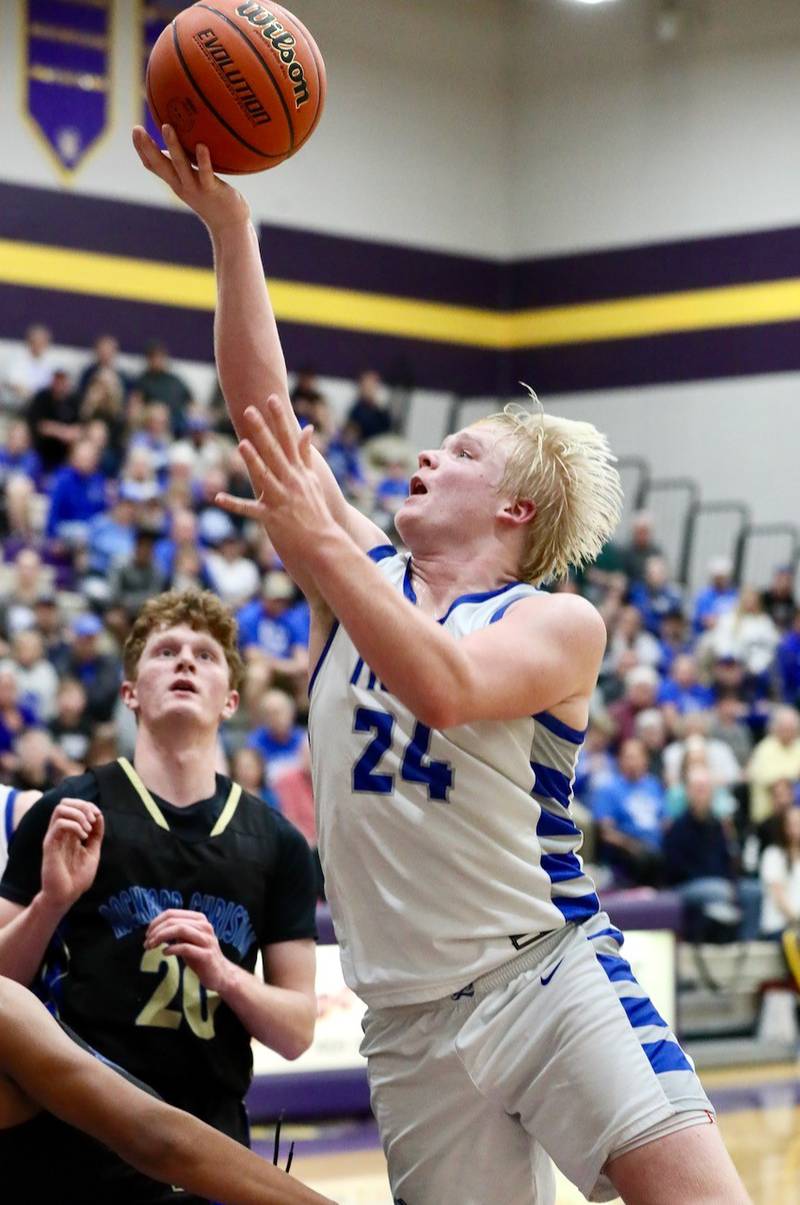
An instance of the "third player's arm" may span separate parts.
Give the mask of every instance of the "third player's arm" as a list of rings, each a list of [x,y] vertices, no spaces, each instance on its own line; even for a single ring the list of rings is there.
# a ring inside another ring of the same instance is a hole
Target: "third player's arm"
[[[12,983],[0,980],[0,1072],[6,1073],[29,1098],[65,1122],[88,1133],[147,1176],[232,1205],[332,1205],[329,1201],[209,1126],[141,1090],[70,1040],[33,995]]]

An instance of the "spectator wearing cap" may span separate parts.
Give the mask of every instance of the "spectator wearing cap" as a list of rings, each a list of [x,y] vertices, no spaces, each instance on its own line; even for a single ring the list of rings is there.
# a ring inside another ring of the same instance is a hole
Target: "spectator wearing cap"
[[[238,613],[240,645],[246,660],[265,659],[269,664],[271,674],[291,679],[294,684],[304,677],[308,668],[307,633],[304,625],[298,624],[298,614],[292,611],[296,591],[291,579],[282,571],[271,571],[264,579],[260,596],[242,608]]]
[[[39,456],[32,446],[30,429],[24,420],[18,419],[10,423],[3,442],[0,446],[0,488],[13,474],[20,474],[31,480],[36,488],[40,486],[42,474],[42,464]]]
[[[794,612],[790,629],[781,639],[776,652],[776,663],[782,698],[788,705],[797,706],[800,702],[800,608]]]
[[[70,376],[64,369],[58,368],[53,371],[50,383],[34,394],[26,411],[26,419],[30,428],[32,445],[40,460],[45,474],[51,474],[64,465],[72,445],[80,438],[79,413],[79,400],[73,389]]]
[[[134,618],[147,599],[166,590],[166,577],[154,561],[153,552],[158,535],[150,528],[145,526],[136,527],[133,552],[130,558],[117,565],[111,578],[111,598],[123,607],[129,619]]]
[[[185,413],[191,402],[191,393],[184,380],[170,369],[168,351],[164,343],[157,341],[150,341],[145,348],[145,367],[143,372],[134,382],[133,392],[136,396],[135,401],[146,405],[152,402],[165,403],[169,410],[172,433],[177,436],[182,435],[185,429]]]
[[[233,524],[229,523],[228,527],[223,531],[206,557],[206,568],[214,590],[229,607],[234,608],[241,606],[257,594],[259,587],[259,574],[254,561],[245,555],[243,542]]]
[[[770,722],[768,734],[755,747],[747,769],[747,775],[750,785],[750,820],[757,825],[770,814],[770,803],[769,790],[772,783],[784,777],[794,781],[800,780],[800,715],[793,707],[780,706],[775,709]]]
[[[794,588],[796,570],[790,565],[780,565],[774,570],[770,585],[761,595],[763,607],[781,633],[787,632],[792,625],[797,605]]]
[[[621,568],[631,584],[644,581],[645,569],[648,559],[662,556],[662,549],[655,539],[654,530],[654,520],[651,513],[642,509],[632,516],[630,541],[620,547]]]
[[[663,616],[682,611],[682,595],[678,586],[670,580],[667,560],[662,556],[650,556],[645,560],[643,581],[633,581],[629,593],[629,602],[641,612],[644,628],[658,638]]]
[[[676,717],[683,715],[690,711],[710,709],[714,703],[714,693],[711,687],[699,681],[696,657],[689,653],[681,653],[674,658],[669,676],[660,684],[657,699],[658,704],[666,710],[669,724],[673,728]]]
[[[57,667],[62,663],[68,654],[69,647],[65,639],[64,628],[64,620],[56,592],[48,589],[43,591],[35,601],[34,608],[35,626],[42,637],[46,656]]]
[[[624,680],[624,697],[609,705],[608,712],[616,727],[619,741],[626,741],[634,737],[636,717],[640,712],[654,708],[656,704],[659,681],[658,674],[651,666],[639,665],[628,671]]]
[[[258,749],[266,762],[268,784],[275,789],[282,773],[296,769],[302,764],[304,745],[307,741],[306,733],[296,722],[296,706],[294,701],[284,690],[270,689],[264,695],[259,704],[260,725],[251,733],[246,743],[247,747]]]
[[[709,585],[699,593],[695,601],[693,620],[695,632],[700,633],[715,626],[721,615],[735,607],[739,595],[732,578],[733,568],[731,560],[725,556],[716,556],[708,563]]]
[[[77,678],[84,687],[87,697],[87,711],[91,721],[104,722],[111,719],[117,698],[121,674],[120,660],[111,654],[102,653],[98,639],[103,631],[103,624],[97,616],[89,611],[75,617],[70,625],[71,643],[66,654],[57,666],[60,676]]]
[[[45,657],[42,637],[35,629],[29,628],[16,634],[13,640],[10,665],[17,681],[20,701],[32,711],[40,723],[48,721],[54,713],[58,688],[58,676],[51,662]]]
[[[107,490],[106,479],[98,469],[97,448],[89,440],[80,440],[75,445],[70,455],[69,464],[59,471],[53,482],[50,507],[46,523],[46,534],[49,539],[56,539],[71,545],[87,543],[91,518],[105,510],[107,505]]]
[[[648,771],[647,751],[640,740],[630,739],[623,742],[619,755],[618,773],[613,780],[601,786],[592,796],[591,809],[599,831],[600,860],[636,884],[644,883],[652,885],[661,878],[661,850],[665,817],[665,791],[659,780]]]
[[[211,416],[206,408],[195,404],[186,411],[184,435],[180,442],[174,445],[192,466],[193,476],[201,475],[210,469],[221,468],[225,457],[226,443],[214,430]]]
[[[43,324],[37,323],[29,326],[25,332],[24,345],[13,357],[4,375],[2,392],[5,408],[13,412],[20,412],[33,396],[50,385],[55,368],[55,358],[51,346],[52,337],[49,329]]]
[[[371,369],[361,373],[358,380],[357,395],[348,412],[347,421],[358,429],[360,443],[364,443],[378,436],[389,433],[392,428],[391,415],[381,399],[382,380],[379,374]]]

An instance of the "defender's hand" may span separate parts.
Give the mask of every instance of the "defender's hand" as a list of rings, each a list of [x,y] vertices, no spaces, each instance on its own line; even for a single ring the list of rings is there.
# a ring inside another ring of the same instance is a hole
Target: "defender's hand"
[[[198,215],[212,234],[227,226],[247,223],[250,218],[250,207],[242,194],[214,174],[209,151],[205,145],[199,143],[196,149],[197,168],[193,166],[170,125],[163,125],[162,131],[167,148],[163,153],[143,127],[135,126],[132,134],[134,146],[144,167],[164,181],[178,197]]]
[[[163,946],[166,954],[175,955],[194,971],[200,981],[206,989],[222,995],[230,980],[233,965],[223,953],[213,928],[205,915],[199,912],[179,909],[168,909],[155,918],[150,924],[146,932],[144,946],[149,949]]]
[[[104,830],[103,814],[97,806],[84,800],[68,798],[61,801],[54,810],[43,842],[41,876],[42,896],[50,906],[60,909],[67,909],[90,888],[96,876]]]

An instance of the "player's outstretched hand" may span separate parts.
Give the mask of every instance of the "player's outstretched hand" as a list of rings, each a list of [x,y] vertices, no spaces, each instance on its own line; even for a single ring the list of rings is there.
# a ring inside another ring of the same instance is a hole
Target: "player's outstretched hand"
[[[146,932],[144,944],[146,949],[165,947],[165,954],[178,956],[193,970],[204,987],[222,996],[230,980],[233,964],[227,959],[222,951],[212,925],[204,914],[196,911],[177,909],[168,909],[157,916],[150,924]]]
[[[48,905],[60,910],[67,909],[91,887],[96,875],[104,831],[103,813],[92,803],[80,799],[64,798],[54,809],[43,843],[41,875],[42,894]]]
[[[167,149],[163,152],[142,126],[134,127],[132,135],[134,146],[144,167],[164,181],[181,201],[193,209],[213,234],[230,225],[245,223],[250,219],[249,205],[240,192],[214,174],[209,151],[205,145],[199,143],[196,149],[197,168],[193,166],[170,125],[163,125],[162,132]]]

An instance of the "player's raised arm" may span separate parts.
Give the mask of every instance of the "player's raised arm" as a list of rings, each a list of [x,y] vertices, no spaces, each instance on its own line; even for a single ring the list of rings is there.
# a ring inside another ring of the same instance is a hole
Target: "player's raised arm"
[[[217,302],[215,314],[215,357],[221,386],[233,425],[240,437],[244,435],[243,415],[249,405],[263,405],[269,395],[276,396],[290,426],[296,430],[298,425],[290,403],[285,360],[263,270],[257,234],[251,220],[249,205],[240,192],[214,174],[208,150],[203,144],[197,146],[197,169],[192,166],[172,127],[162,127],[168,154],[164,154],[141,126],[133,130],[134,146],[145,168],[163,180],[181,200],[191,208],[206,225],[212,241],[217,287]],[[338,522],[344,524],[362,548],[383,542],[380,530],[346,502],[325,460],[315,449],[312,464]]]
[[[64,1033],[33,994],[7,980],[0,980],[0,1072],[10,1078],[30,1099],[60,1119],[97,1139],[146,1176],[231,1205],[331,1205],[330,1201],[275,1168],[254,1153],[190,1115],[151,1096],[81,1048]]]

